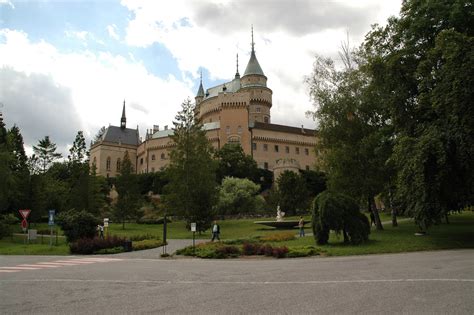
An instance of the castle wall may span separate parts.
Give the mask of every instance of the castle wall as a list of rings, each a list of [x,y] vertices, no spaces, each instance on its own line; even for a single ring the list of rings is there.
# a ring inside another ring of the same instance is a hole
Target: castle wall
[[[92,146],[90,153],[90,166],[92,167],[95,160],[96,168],[96,174],[106,177],[115,177],[119,175],[119,170],[117,167],[117,162],[118,160],[122,161],[126,151],[128,151],[129,157],[131,161],[133,169],[136,170],[137,148],[133,146],[106,142],[104,141],[100,143]],[[108,168],[107,162],[110,157],[110,165]]]

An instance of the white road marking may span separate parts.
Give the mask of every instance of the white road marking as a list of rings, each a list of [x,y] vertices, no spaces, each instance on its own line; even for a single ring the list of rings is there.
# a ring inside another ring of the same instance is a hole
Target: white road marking
[[[102,258],[98,257],[96,258],[84,258],[63,260],[59,260],[47,262],[40,262],[33,264],[22,264],[12,267],[0,267],[0,272],[6,273],[9,272],[17,272],[27,270],[39,270],[47,268],[55,268],[67,266],[77,266],[89,264],[99,263],[103,263],[117,261],[121,261],[124,259],[112,258]]]
[[[4,270],[0,269],[0,273],[9,273],[18,272],[21,270]]]
[[[0,269],[11,270],[37,270],[42,268],[34,267],[26,267],[16,266],[14,267],[0,267]]]
[[[0,282],[87,282],[94,283],[92,282],[103,283],[135,283],[140,284],[145,283],[168,284],[182,284],[189,285],[193,284],[198,285],[226,284],[261,285],[272,285],[293,284],[298,285],[311,284],[315,285],[324,284],[349,284],[372,283],[393,283],[400,282],[398,283],[409,282],[465,282],[469,283],[474,282],[474,279],[439,278],[441,279],[375,279],[343,280],[336,280],[292,281],[181,281],[159,280],[121,280],[99,279],[41,279],[19,280],[0,280]]]
[[[33,267],[50,268],[55,268],[62,267],[58,265],[54,265],[38,264],[22,264],[17,266],[28,267]]]

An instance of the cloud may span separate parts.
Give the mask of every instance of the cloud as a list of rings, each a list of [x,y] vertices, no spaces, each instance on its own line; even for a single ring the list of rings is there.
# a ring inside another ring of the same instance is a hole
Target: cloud
[[[196,24],[226,35],[238,31],[247,30],[250,24],[255,24],[263,32],[284,31],[296,36],[305,35],[330,29],[348,29],[355,33],[362,31],[374,19],[373,9],[368,5],[357,7],[349,6],[337,1],[316,1],[310,0],[288,1],[265,1],[242,0],[222,3],[208,2],[192,2],[195,10],[194,20]]]
[[[25,32],[4,29],[0,29],[0,67],[7,67],[28,78],[49,78],[49,83],[69,91],[70,100],[53,98],[57,106],[64,106],[65,110],[72,111],[77,119],[70,123],[74,130],[83,130],[87,139],[91,140],[100,127],[108,124],[119,125],[122,109],[123,100],[126,99],[127,104],[127,126],[134,128],[140,126],[141,135],[155,124],[164,125],[170,124],[178,110],[183,99],[194,94],[188,82],[183,82],[171,75],[165,78],[159,78],[148,72],[141,62],[132,60],[126,56],[117,55],[107,52],[95,52],[86,50],[64,53],[45,41],[31,42]],[[45,136],[46,129],[36,129],[37,126],[23,119],[33,109],[37,109],[35,102],[31,101],[29,107],[20,107],[19,114],[7,119],[11,124],[15,123],[27,134],[36,134],[39,139]],[[52,128],[50,137],[72,143],[75,134],[65,136],[64,129]],[[55,107],[45,107],[45,114],[53,115],[56,119],[67,123],[69,115],[60,119],[54,116]],[[2,79],[2,86],[6,85]]]
[[[3,66],[0,70],[0,82],[2,82],[2,88],[0,88],[0,99],[4,106],[3,111],[6,124],[10,128],[14,123],[20,127],[25,143],[31,146],[37,144],[40,139],[47,135],[51,136],[51,140],[58,145],[58,151],[65,155],[67,144],[72,142],[81,125],[73,103],[71,90],[54,82],[51,76],[34,73],[28,75]]]
[[[0,0],[0,5],[8,5],[13,9],[15,9],[15,7],[11,1],[9,0]]]
[[[117,26],[114,24],[107,26],[107,30],[110,37],[116,40],[119,40],[120,38],[118,34],[117,33]]]

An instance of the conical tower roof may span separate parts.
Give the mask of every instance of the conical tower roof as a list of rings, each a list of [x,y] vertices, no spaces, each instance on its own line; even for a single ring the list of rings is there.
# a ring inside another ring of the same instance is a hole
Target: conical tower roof
[[[250,59],[245,70],[244,75],[244,76],[249,75],[260,75],[265,76],[261,67],[256,57],[254,46],[253,33],[253,26],[252,28],[252,44],[251,42],[252,47]]]
[[[203,97],[205,96],[203,87],[202,82],[202,70],[201,73],[200,83],[196,97]]]

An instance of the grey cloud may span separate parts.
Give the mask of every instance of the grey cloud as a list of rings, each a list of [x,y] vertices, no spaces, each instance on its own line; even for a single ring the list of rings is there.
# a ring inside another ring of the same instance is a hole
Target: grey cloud
[[[145,107],[135,102],[131,102],[130,105],[130,107],[136,110],[144,113],[145,114],[149,114],[149,110]]]
[[[6,126],[9,128],[15,124],[20,128],[23,136],[25,145],[31,146],[37,144],[39,140],[48,135],[53,142],[57,144],[58,150],[63,156],[67,156],[66,144],[72,144],[78,130],[80,130],[80,123],[79,118],[74,108],[70,90],[62,86],[56,84],[51,77],[41,74],[33,74],[27,75],[9,68],[0,68],[0,101],[5,105],[2,109]]]
[[[225,34],[237,30],[241,30],[248,27],[252,23],[257,26],[260,33],[279,30],[285,30],[295,35],[304,35],[322,31],[327,29],[346,28],[353,34],[363,32],[372,21],[374,14],[378,7],[367,7],[355,8],[333,1],[295,0],[260,1],[248,0],[230,2],[225,4],[197,2],[193,3],[196,13],[195,18],[197,24]]]

